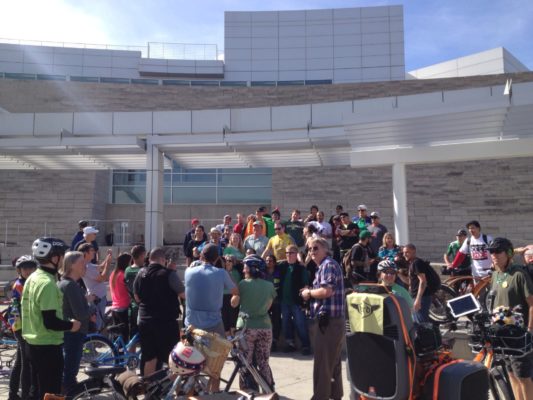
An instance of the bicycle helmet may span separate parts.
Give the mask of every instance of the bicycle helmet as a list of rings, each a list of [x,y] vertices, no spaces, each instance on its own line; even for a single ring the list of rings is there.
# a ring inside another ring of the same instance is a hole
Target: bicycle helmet
[[[383,260],[378,264],[377,269],[380,272],[387,270],[393,269],[393,270],[397,271],[397,267],[395,263],[393,261],[389,260]]]
[[[37,261],[30,255],[23,255],[17,259],[15,264],[16,268],[36,268],[38,265]]]
[[[505,252],[511,256],[512,256],[514,249],[512,244],[511,241],[506,238],[498,237],[494,239],[493,239],[488,246],[487,250],[491,253],[498,253]]]
[[[257,255],[253,254],[248,256],[243,259],[243,264],[249,268],[251,276],[255,278],[260,277],[266,273],[266,264],[264,260]]]
[[[192,375],[201,372],[205,365],[206,360],[203,354],[193,346],[187,345],[180,341],[173,349],[169,355],[168,365],[171,371],[179,375]]]
[[[37,239],[33,242],[32,249],[32,253],[35,259],[42,262],[47,262],[51,260],[55,256],[61,256],[65,254],[69,247],[63,240],[55,238],[49,237],[43,237]]]

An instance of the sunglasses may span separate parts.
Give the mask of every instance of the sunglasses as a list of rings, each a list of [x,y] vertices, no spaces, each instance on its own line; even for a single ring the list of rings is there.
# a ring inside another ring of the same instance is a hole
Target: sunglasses
[[[318,246],[314,246],[309,249],[311,251],[317,251],[321,248]]]
[[[274,230],[280,230],[283,228],[279,227],[275,227]]]

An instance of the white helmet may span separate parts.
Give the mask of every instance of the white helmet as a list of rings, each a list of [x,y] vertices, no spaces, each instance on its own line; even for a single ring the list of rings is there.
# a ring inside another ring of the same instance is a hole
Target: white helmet
[[[168,364],[171,371],[180,375],[192,375],[201,372],[206,362],[204,355],[199,350],[192,346],[186,345],[180,341],[172,350],[169,356]]]

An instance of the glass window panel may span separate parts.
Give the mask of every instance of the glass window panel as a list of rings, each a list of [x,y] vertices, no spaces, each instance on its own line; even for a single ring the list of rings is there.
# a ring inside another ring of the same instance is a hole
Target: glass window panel
[[[137,186],[114,186],[113,189],[113,203],[118,204],[133,204],[144,203],[145,201],[146,190],[145,187]]]
[[[260,203],[269,204],[271,200],[272,194],[272,190],[269,186],[268,188],[219,188],[218,195],[219,203]]]
[[[133,171],[131,172],[114,172],[113,177],[113,185],[141,185],[146,184],[146,171]]]
[[[272,169],[270,168],[222,168],[218,169],[219,174],[220,173],[235,173],[252,174],[256,174],[254,173],[261,174],[265,173],[268,174],[272,174]]]
[[[164,173],[164,186],[171,186],[171,181],[172,177],[170,173]]]
[[[219,174],[219,186],[271,186],[272,179],[272,175],[268,174],[261,175],[255,174]]]
[[[203,169],[190,169],[182,168],[181,171],[182,173],[201,174],[214,174],[216,173],[216,169],[215,168]]]
[[[184,185],[189,186],[216,186],[216,174],[173,174],[173,186],[180,186]]]
[[[164,187],[164,204],[171,204],[171,188],[169,187]]]
[[[175,186],[172,190],[172,196],[173,204],[216,204],[216,189],[213,187],[182,187],[176,188]]]

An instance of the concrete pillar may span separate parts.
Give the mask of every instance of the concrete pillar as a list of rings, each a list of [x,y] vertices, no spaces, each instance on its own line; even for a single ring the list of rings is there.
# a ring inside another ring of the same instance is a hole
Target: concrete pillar
[[[157,246],[163,246],[163,174],[164,170],[163,155],[159,150],[157,146],[152,144],[148,140],[146,151],[146,191],[145,214],[145,247],[149,250]]]
[[[409,243],[408,215],[407,208],[407,198],[406,181],[405,164],[397,163],[392,165],[393,196],[394,217],[395,233],[395,237],[397,244],[404,245]]]

